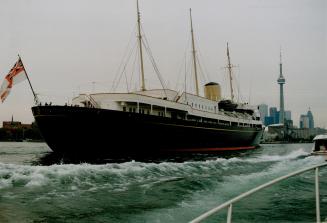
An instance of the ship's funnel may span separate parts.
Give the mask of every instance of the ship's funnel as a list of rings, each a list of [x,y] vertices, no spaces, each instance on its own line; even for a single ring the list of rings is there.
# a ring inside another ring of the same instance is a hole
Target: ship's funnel
[[[210,82],[205,85],[204,88],[205,97],[210,100],[216,101],[220,101],[221,99],[221,88],[219,84],[214,82]]]

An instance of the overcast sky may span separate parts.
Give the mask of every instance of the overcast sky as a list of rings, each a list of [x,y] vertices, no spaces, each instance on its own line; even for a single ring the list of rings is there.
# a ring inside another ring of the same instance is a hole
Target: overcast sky
[[[200,76],[202,86],[207,81],[215,81],[221,83],[224,97],[229,97],[226,79],[226,72],[223,68],[226,64],[226,41],[230,43],[232,62],[237,66],[234,71],[243,100],[255,105],[265,103],[271,106],[279,106],[279,87],[276,82],[279,75],[279,51],[282,46],[284,76],[287,82],[284,86],[286,110],[291,110],[294,124],[298,125],[300,114],[306,113],[310,107],[318,126],[327,127],[327,11],[327,0],[140,0],[142,26],[161,74],[169,87],[181,90],[184,82],[185,64],[184,60],[190,56],[191,50],[189,43],[189,8],[192,8],[193,20],[197,49],[203,72]],[[62,104],[70,100],[80,92],[106,92],[111,90],[113,81],[121,64],[129,41],[132,48],[135,41],[136,7],[136,0],[0,0],[0,70],[1,82],[17,59],[17,54],[20,53],[35,90],[43,101],[51,101]],[[0,105],[0,121],[9,120],[13,114],[15,119],[29,124],[33,119],[30,108],[33,104],[33,96],[26,81],[15,86],[6,101]],[[159,87],[155,74],[146,58],[146,85],[147,89]],[[126,73],[127,79],[132,90],[137,89],[139,77],[129,68]],[[188,88],[192,92],[190,71],[186,68]],[[134,56],[131,56],[129,67],[133,67]],[[117,90],[127,90],[123,86]]]

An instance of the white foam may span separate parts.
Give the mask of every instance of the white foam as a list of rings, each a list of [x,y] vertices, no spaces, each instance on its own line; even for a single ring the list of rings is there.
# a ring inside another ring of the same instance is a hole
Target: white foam
[[[302,148],[293,151],[288,154],[280,155],[263,155],[255,159],[248,159],[251,160],[253,162],[273,161],[279,161],[295,159],[304,156],[308,156],[310,153],[306,151]]]
[[[0,189],[5,188],[18,186],[29,187],[39,187],[48,185],[56,187],[66,187],[67,190],[90,190],[103,189],[103,188],[116,190],[120,188],[125,188],[133,184],[141,185],[164,181],[167,179],[177,179],[185,177],[193,178],[202,177],[209,177],[216,174],[221,175],[230,168],[235,168],[235,164],[242,163],[278,162],[285,162],[278,165],[286,165],[288,161],[296,159],[302,156],[306,156],[310,154],[303,149],[299,149],[284,155],[263,155],[256,157],[250,157],[218,158],[216,160],[196,161],[192,161],[181,163],[166,162],[158,163],[143,163],[134,161],[118,164],[93,165],[89,164],[83,164],[77,165],[71,164],[67,164],[47,166],[33,166],[9,164],[0,164]],[[279,166],[271,166],[277,173]],[[250,174],[246,174],[249,179],[256,178]]]

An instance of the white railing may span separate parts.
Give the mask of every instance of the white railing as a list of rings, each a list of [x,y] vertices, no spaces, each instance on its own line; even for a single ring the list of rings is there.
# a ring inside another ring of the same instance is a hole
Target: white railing
[[[91,95],[86,95],[86,96],[94,108],[100,108],[99,104],[97,103]]]
[[[323,163],[315,166],[303,169],[275,179],[270,181],[246,192],[222,204],[215,208],[214,208],[198,217],[191,221],[190,223],[197,223],[202,221],[206,219],[210,216],[214,214],[227,207],[228,207],[227,218],[227,223],[231,223],[232,221],[232,210],[233,204],[242,199],[252,194],[265,188],[273,185],[281,181],[308,171],[315,169],[315,181],[316,203],[316,222],[319,223],[321,222],[320,213],[319,189],[319,167],[322,167],[327,166],[327,163]]]

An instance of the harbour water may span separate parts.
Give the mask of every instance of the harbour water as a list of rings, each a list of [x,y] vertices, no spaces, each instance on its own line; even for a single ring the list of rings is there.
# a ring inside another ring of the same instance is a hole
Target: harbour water
[[[272,179],[300,169],[324,162],[322,158],[315,156],[309,156],[312,144],[286,144],[262,145],[258,150],[216,155],[194,155],[186,157],[172,157],[144,160],[132,159],[122,160],[118,162],[108,159],[99,160],[95,163],[83,160],[73,162],[62,158],[53,158],[49,149],[44,143],[4,143],[0,142],[0,222],[171,222],[188,222],[204,212],[237,195]],[[313,172],[308,172],[264,190],[234,205],[233,212],[233,221],[240,222],[315,222],[315,212],[314,177]],[[321,209],[322,219],[327,219],[327,168],[320,170]],[[226,212],[211,217],[207,222],[218,222],[225,221]]]

